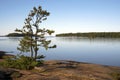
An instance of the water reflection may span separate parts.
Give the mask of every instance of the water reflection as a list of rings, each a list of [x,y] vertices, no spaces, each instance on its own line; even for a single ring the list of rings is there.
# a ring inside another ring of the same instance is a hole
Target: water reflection
[[[57,37],[58,40],[63,41],[84,41],[82,40],[87,41],[104,41],[102,42],[107,41],[111,42],[112,41],[117,42],[115,41],[120,42],[120,38],[93,38],[81,37]]]
[[[11,41],[18,41],[23,38],[21,37],[9,37],[7,38]]]
[[[56,39],[59,41],[64,42],[62,41],[67,42],[94,42],[95,44],[95,42],[108,43],[120,43],[120,38],[94,38],[80,37],[57,37]]]
[[[119,64],[120,58],[119,59],[120,55],[120,38],[96,38],[92,39],[83,37],[48,37],[48,39],[52,40],[52,44],[56,44],[57,46],[58,47],[54,49],[50,49],[47,51],[43,48],[40,47],[40,49],[38,53],[46,56],[45,60],[63,60],[63,59],[67,60],[71,60],[83,62],[86,62],[100,64],[109,65],[120,66],[120,62]],[[20,37],[9,37],[11,38],[5,37],[0,37],[0,50],[8,51],[9,52],[13,51],[14,52],[13,54],[19,53],[20,52],[16,49],[19,43]],[[31,55],[28,53],[24,54],[27,55]]]

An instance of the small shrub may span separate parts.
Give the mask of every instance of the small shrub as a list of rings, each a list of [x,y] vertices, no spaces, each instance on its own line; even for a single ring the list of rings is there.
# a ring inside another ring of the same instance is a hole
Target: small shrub
[[[34,59],[33,58],[22,55],[18,56],[15,56],[11,58],[11,57],[6,58],[4,62],[0,64],[4,66],[4,67],[13,68],[24,70],[29,70],[34,68],[34,67],[39,65],[42,64],[42,61],[37,61]]]
[[[113,73],[111,74],[115,80],[120,80],[120,73],[116,72],[117,73]]]

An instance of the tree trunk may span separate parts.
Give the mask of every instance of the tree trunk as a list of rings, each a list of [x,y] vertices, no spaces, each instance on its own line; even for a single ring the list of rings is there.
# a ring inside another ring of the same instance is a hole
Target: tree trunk
[[[33,51],[32,44],[32,40],[31,42],[31,58],[33,58]]]
[[[35,60],[37,57],[37,53],[38,49],[37,44],[37,35],[35,38]]]
[[[33,46],[32,45],[33,41],[32,43],[33,35],[33,31],[30,27],[31,35],[30,33],[31,42],[30,43],[31,47],[30,45],[31,54],[31,58],[33,58]]]

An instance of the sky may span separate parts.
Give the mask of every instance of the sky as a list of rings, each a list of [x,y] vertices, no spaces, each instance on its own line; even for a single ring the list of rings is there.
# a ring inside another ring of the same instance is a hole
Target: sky
[[[24,25],[24,21],[28,14],[29,14],[30,10],[32,10],[35,5],[35,7],[42,6],[43,11],[44,10],[46,10],[51,13],[47,20],[42,23],[40,27],[42,27],[54,30],[56,34],[62,33],[66,33],[89,32],[120,32],[120,0],[0,0],[0,35],[6,35],[6,34],[14,32],[15,29],[17,28],[21,29]]]

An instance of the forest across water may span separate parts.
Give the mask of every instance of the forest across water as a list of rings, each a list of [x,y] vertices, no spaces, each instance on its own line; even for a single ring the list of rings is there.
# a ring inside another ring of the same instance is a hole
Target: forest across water
[[[120,32],[88,32],[86,33],[68,33],[56,34],[56,37],[73,37],[71,36],[79,37],[83,37],[94,38],[98,37],[107,38],[120,38]]]

